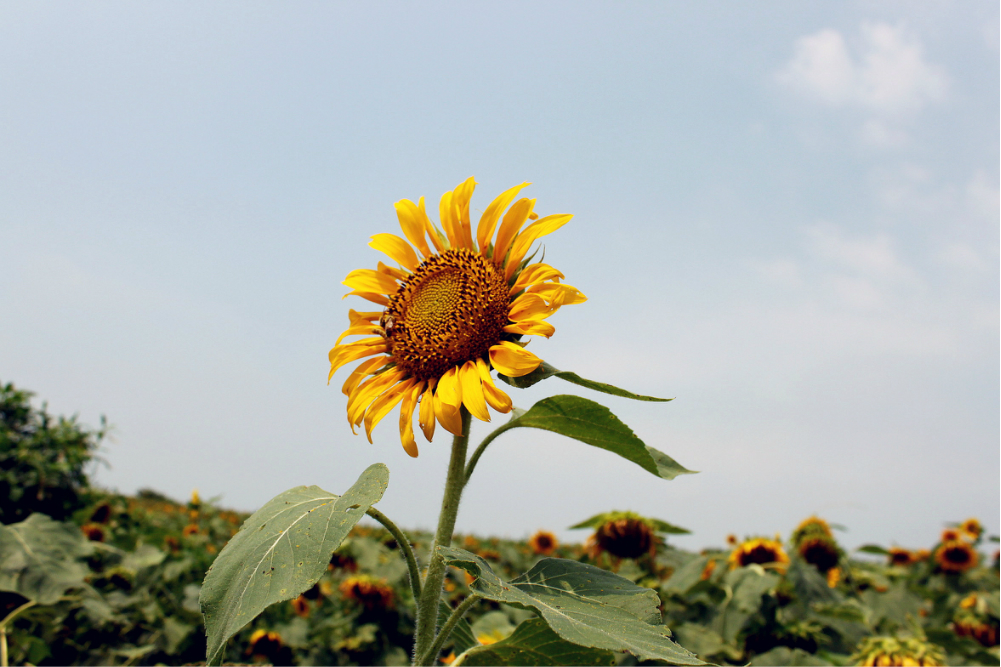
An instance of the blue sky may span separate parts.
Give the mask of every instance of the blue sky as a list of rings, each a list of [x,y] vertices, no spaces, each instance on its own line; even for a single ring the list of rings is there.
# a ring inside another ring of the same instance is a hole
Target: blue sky
[[[847,527],[842,542],[930,546],[945,523],[977,515],[996,534],[999,521],[999,21],[997,3],[527,3],[481,4],[55,3],[6,2],[0,13],[0,379],[35,391],[55,411],[116,425],[96,480],[127,493],[150,486],[181,499],[195,487],[231,506],[251,510],[292,485],[315,484],[339,493],[370,463],[383,460],[392,472],[382,509],[404,526],[431,528],[437,515],[449,444],[440,436],[413,461],[401,449],[392,418],[376,429],[374,446],[348,429],[338,381],[326,386],[327,352],[348,322],[343,276],[380,259],[366,244],[372,234],[397,231],[393,202],[439,195],[475,174],[474,217],[497,193],[527,179],[540,213],[574,212],[573,222],[546,239],[546,259],[590,298],[555,315],[556,335],[531,347],[555,366],[644,393],[677,398],[666,405],[597,396],[645,440],[701,474],[664,482],[604,452],[542,432],[508,433],[491,446],[465,496],[458,530],[521,537],[543,527],[582,540],[564,528],[602,510],[632,509],[694,530],[675,542],[691,548],[722,543],[726,534],[786,534],[812,512]],[[587,393],[555,379],[513,396],[521,408],[553,393]]]

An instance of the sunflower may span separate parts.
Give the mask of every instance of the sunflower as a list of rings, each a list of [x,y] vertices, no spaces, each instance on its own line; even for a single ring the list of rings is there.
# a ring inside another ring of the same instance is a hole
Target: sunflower
[[[540,530],[531,536],[528,542],[529,546],[535,554],[547,556],[553,553],[558,546],[558,541],[555,535],[548,531]]]
[[[961,573],[977,565],[978,555],[974,548],[964,541],[956,540],[943,542],[936,550],[934,556],[940,570],[946,572]]]
[[[731,569],[756,564],[767,566],[784,571],[789,562],[789,558],[779,541],[765,538],[753,538],[744,541],[735,548],[728,557]]]
[[[977,540],[983,532],[983,527],[977,518],[969,518],[960,525],[959,530],[973,540]]]
[[[328,382],[342,365],[364,359],[346,380],[341,391],[348,396],[347,414],[352,430],[363,423],[370,442],[372,428],[401,401],[400,430],[403,447],[412,458],[418,455],[413,429],[414,411],[426,439],[431,442],[437,422],[454,435],[462,436],[461,407],[482,421],[490,421],[488,406],[504,414],[512,409],[511,399],[492,382],[491,369],[510,377],[521,377],[537,369],[543,360],[525,349],[522,335],[552,336],[556,328],[545,320],[562,306],[584,302],[587,298],[572,286],[560,283],[565,276],[553,267],[533,260],[529,252],[536,240],[559,229],[573,217],[566,213],[537,218],[534,199],[515,199],[527,182],[503,192],[484,210],[474,235],[468,210],[475,183],[472,176],[440,199],[441,232],[427,216],[423,197],[416,204],[404,198],[395,205],[404,238],[387,232],[373,236],[369,245],[389,256],[397,265],[351,271],[344,282],[351,292],[383,308],[379,311],[349,312],[349,325],[329,353],[330,369]],[[372,336],[342,345],[344,337]]]

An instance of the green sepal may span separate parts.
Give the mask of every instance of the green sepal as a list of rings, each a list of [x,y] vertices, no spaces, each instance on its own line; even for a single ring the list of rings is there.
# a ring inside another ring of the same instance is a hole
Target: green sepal
[[[564,380],[593,390],[612,395],[643,401],[666,402],[674,400],[636,394],[609,384],[594,381],[583,378],[573,372],[561,371],[544,362],[534,371],[526,375],[518,377],[511,377],[498,373],[498,378],[511,386],[518,388],[526,388],[550,377],[556,376]]]
[[[269,606],[280,601],[293,599],[313,586],[325,572],[331,557],[351,529],[382,496],[388,484],[389,472],[385,464],[377,463],[366,469],[352,487],[341,497],[314,486],[296,487],[276,496],[246,520],[240,530],[222,550],[207,573],[201,591],[199,601],[205,624],[207,638],[206,659],[208,664],[217,664],[221,658],[226,641]]]
[[[536,665],[545,666],[568,665],[595,666],[610,666],[616,664],[615,656],[611,651],[585,647],[565,641],[557,634],[542,619],[534,618],[519,624],[512,634],[504,640],[485,646],[477,645],[464,652],[452,663],[454,667],[462,665],[477,666],[527,666]]]
[[[529,427],[551,431],[615,453],[637,464],[649,472],[662,478],[670,480],[681,474],[692,474],[696,472],[686,469],[669,456],[645,444],[605,406],[585,398],[571,395],[557,395],[539,401],[523,414],[513,418],[501,428],[505,430],[517,427]]]
[[[654,590],[641,587],[617,575],[590,565],[565,559],[545,558],[537,562],[528,572],[509,582],[500,579],[485,560],[463,549],[438,547],[439,552],[448,564],[466,570],[476,578],[469,587],[484,598],[536,611],[556,634],[566,641],[579,646],[632,653],[641,659],[660,660],[679,665],[705,665],[696,656],[672,641],[670,629],[661,624],[660,599]]]

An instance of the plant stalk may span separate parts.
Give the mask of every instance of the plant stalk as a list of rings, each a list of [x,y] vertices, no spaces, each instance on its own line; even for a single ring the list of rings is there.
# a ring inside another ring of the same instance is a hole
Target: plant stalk
[[[414,665],[430,665],[425,659],[433,661],[435,656],[426,657],[435,639],[438,616],[438,606],[446,568],[444,558],[436,551],[439,546],[450,547],[462,491],[465,484],[465,468],[471,417],[467,409],[463,406],[460,411],[463,435],[454,437],[438,526],[431,548],[428,568],[417,610],[414,655]]]
[[[421,584],[418,564],[408,537],[385,514],[371,506],[366,513],[380,523],[390,531],[400,548],[407,563],[410,581],[415,604],[419,603],[421,596]]]

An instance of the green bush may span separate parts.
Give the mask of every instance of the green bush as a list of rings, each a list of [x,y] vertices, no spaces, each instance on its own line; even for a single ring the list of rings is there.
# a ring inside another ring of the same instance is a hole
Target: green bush
[[[39,409],[32,408],[31,402],[32,392],[17,389],[11,382],[0,386],[0,523],[9,524],[23,520],[36,511],[58,520],[67,519],[76,511],[86,505],[89,482],[84,468],[93,460],[106,430],[104,417],[99,430],[93,431],[77,423],[76,416],[55,418],[47,413],[45,404]]]

